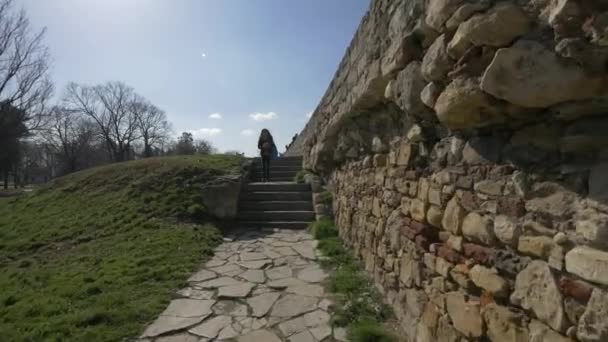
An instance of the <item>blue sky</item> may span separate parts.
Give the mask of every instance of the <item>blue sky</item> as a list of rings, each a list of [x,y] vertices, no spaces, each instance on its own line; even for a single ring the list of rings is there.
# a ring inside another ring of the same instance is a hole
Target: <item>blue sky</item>
[[[59,96],[69,81],[91,84],[114,80],[124,81],[167,112],[175,132],[192,131],[197,136],[211,140],[221,150],[239,150],[251,155],[256,153],[257,136],[263,127],[270,128],[281,151],[305,123],[307,114],[314,109],[327,87],[357,27],[369,4],[369,0],[17,0],[17,5],[26,8],[33,26],[48,28],[46,39],[53,56],[53,76]]]

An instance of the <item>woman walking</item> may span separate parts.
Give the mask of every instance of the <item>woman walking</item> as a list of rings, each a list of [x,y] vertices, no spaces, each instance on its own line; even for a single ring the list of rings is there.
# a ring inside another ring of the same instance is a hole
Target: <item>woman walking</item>
[[[273,138],[268,129],[262,129],[258,142],[258,148],[260,149],[260,153],[262,161],[263,171],[263,181],[265,182],[269,181],[270,176],[270,172],[269,170],[271,157],[272,159],[273,152],[276,148]]]

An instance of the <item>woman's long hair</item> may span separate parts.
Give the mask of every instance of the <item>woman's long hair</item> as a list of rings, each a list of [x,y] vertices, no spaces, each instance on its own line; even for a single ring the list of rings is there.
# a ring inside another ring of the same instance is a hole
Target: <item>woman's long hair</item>
[[[273,144],[274,144],[273,138],[269,130],[264,128],[261,132],[260,135],[259,139],[259,143],[265,142],[269,142]]]

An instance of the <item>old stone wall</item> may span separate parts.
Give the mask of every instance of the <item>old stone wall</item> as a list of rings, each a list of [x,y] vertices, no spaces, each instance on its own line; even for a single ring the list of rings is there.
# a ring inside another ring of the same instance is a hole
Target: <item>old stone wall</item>
[[[434,0],[374,0],[324,98],[289,153],[305,155],[305,167],[324,177],[333,193],[333,212],[342,237],[351,246],[397,313],[407,341],[453,341],[476,340],[507,341],[608,341],[608,0],[539,0],[497,1]]]

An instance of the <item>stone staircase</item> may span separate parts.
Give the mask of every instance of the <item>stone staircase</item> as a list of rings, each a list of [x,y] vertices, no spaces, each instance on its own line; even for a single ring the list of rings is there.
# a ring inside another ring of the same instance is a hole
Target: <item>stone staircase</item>
[[[284,157],[270,162],[270,182],[262,183],[262,164],[259,158],[254,159],[250,183],[246,184],[240,198],[237,219],[241,227],[252,228],[273,228],[296,229],[305,229],[311,221],[315,220],[315,214],[313,209],[311,188],[309,184],[299,184],[294,182],[294,178],[301,169],[302,157]]]

